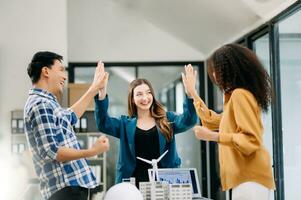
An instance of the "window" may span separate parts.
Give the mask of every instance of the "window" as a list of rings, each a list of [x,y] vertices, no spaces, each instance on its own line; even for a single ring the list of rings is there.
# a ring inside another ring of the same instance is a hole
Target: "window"
[[[301,28],[300,24],[301,18],[301,10],[293,15],[284,20],[279,23],[279,40],[280,62],[281,84],[282,125],[283,138],[284,170],[285,199],[300,199],[301,194],[299,182],[301,175],[301,144],[300,123],[301,103],[301,61]]]
[[[255,52],[263,65],[269,74],[270,74],[270,60],[269,41],[269,34],[265,34],[253,42],[253,47]],[[262,117],[264,128],[264,142],[268,150],[269,150],[270,156],[273,156],[272,129],[272,124],[271,107],[270,107],[268,112],[266,113],[262,113]]]
[[[264,67],[270,75],[270,54],[269,45],[270,47],[269,40],[269,35],[268,33],[256,39],[253,43],[253,49],[257,55]],[[272,159],[273,159],[273,142],[272,123],[272,119],[271,106],[269,106],[269,108],[268,112],[262,112],[262,119],[264,128],[264,132],[263,137],[265,147],[267,148]],[[270,198],[270,199],[274,199],[274,193],[271,193]],[[273,164],[273,161],[271,161],[271,164]]]

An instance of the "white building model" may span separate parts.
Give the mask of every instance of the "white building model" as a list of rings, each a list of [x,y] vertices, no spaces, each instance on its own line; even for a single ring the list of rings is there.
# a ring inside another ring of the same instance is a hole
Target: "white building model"
[[[143,200],[192,200],[192,188],[191,184],[169,184],[166,182],[159,182],[155,181],[158,176],[158,164],[163,157],[167,154],[168,150],[167,150],[157,159],[152,159],[151,161],[140,157],[137,157],[137,159],[141,160],[147,163],[152,165],[153,169],[151,170],[153,171],[152,176],[150,182],[140,182],[139,185],[139,189],[143,196]]]
[[[191,184],[169,184],[166,182],[155,182],[154,185],[154,190],[152,194],[152,183],[150,182],[140,182],[139,184],[140,192],[142,193],[143,197],[144,200],[192,200],[192,189]]]
[[[169,200],[192,200],[192,188],[191,184],[170,184],[169,187]]]

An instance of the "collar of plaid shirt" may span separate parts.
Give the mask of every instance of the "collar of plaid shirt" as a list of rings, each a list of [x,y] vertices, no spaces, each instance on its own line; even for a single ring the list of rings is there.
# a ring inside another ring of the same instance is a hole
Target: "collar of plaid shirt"
[[[33,88],[29,90],[29,95],[39,95],[39,96],[47,98],[51,100],[57,101],[57,100],[56,96],[49,92],[45,90],[38,88]]]

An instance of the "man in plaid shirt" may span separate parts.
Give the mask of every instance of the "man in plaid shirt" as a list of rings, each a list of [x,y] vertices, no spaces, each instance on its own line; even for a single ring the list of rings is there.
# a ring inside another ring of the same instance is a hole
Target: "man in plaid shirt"
[[[86,109],[89,103],[92,99],[104,86],[108,79],[108,73],[105,72],[103,63],[99,62],[96,68],[93,82],[85,94],[69,109],[63,109],[58,103],[57,98],[61,96],[66,78],[65,68],[62,64],[62,56],[51,52],[39,52],[34,55],[30,64],[27,70],[33,84],[33,88],[29,92],[29,96],[24,109],[25,130],[29,146],[32,153],[35,170],[40,181],[40,188],[43,199],[58,200],[87,200],[89,195],[89,189],[97,186],[96,178],[89,167],[85,158],[94,156],[109,150],[109,141],[105,136],[101,136],[90,149],[81,149],[73,129],[73,126]]]

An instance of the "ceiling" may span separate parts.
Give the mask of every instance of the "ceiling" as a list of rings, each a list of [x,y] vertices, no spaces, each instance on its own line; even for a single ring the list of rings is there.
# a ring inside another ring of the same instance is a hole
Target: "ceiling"
[[[221,0],[111,0],[118,5],[130,10],[138,16],[146,20],[162,30],[172,35],[181,41],[198,50],[206,56],[217,47],[228,42],[232,42],[270,19],[295,2],[297,0],[229,0],[225,1]]]

